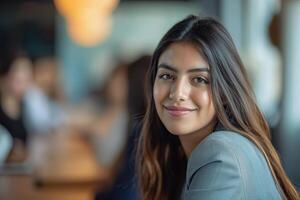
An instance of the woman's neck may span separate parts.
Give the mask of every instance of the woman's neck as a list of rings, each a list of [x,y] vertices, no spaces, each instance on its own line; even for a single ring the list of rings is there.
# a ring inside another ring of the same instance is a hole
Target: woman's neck
[[[190,156],[192,152],[196,147],[197,145],[201,143],[203,139],[213,132],[214,128],[216,123],[210,123],[210,124],[200,130],[184,135],[180,135],[179,138],[180,141],[187,158],[190,157]]]

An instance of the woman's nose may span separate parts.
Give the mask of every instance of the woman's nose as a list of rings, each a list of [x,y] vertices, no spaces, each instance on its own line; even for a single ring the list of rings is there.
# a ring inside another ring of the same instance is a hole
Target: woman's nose
[[[183,78],[175,80],[170,89],[170,91],[169,98],[174,101],[183,101],[187,100],[190,89],[190,87],[186,80]]]

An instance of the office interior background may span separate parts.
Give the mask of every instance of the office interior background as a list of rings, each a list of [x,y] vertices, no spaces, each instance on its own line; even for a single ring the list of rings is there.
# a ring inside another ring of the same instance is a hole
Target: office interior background
[[[35,199],[93,199],[93,193],[110,182],[110,166],[124,143],[124,135],[118,134],[109,137],[90,134],[93,130],[88,129],[95,116],[105,115],[105,109],[97,105],[101,100],[95,100],[112,78],[117,67],[130,63],[145,55],[151,56],[162,35],[176,22],[190,14],[213,17],[221,21],[231,34],[249,74],[257,101],[271,127],[272,141],[279,153],[283,165],[288,175],[296,186],[300,188],[300,114],[300,92],[299,87],[300,67],[300,25],[300,0],[146,0],[1,0],[0,5],[0,57],[9,56],[6,49],[16,48],[25,52],[32,66],[32,78],[51,101],[51,105],[44,116],[37,116],[40,120],[45,117],[44,127],[31,126],[28,144],[29,149],[24,156],[20,151],[15,154],[22,155],[23,159],[8,163],[0,160],[0,199]],[[80,134],[76,134],[76,142],[68,147],[72,153],[66,157],[75,157],[84,152],[95,157],[96,163],[89,165],[76,160],[64,169],[59,164],[62,158],[54,161],[42,160],[55,155],[41,152],[52,151],[56,144],[60,155],[68,144],[68,140],[63,140],[75,129]],[[76,146],[83,143],[82,139],[90,145],[89,152]],[[43,162],[51,162],[52,168],[43,166]],[[78,173],[88,171],[94,173]],[[78,197],[73,196],[75,190]],[[61,173],[54,174],[62,169]],[[113,93],[121,92],[117,90]]]

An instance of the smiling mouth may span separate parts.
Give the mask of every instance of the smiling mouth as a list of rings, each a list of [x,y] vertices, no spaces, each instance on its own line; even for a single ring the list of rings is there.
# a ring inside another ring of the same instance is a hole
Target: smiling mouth
[[[180,117],[190,113],[196,110],[196,109],[182,107],[170,106],[164,106],[163,104],[164,109],[166,109],[169,114],[174,117]]]

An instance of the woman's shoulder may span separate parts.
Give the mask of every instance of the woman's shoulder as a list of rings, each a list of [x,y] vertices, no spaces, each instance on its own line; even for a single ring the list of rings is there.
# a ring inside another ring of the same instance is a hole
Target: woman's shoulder
[[[247,138],[238,133],[231,131],[216,131],[207,136],[193,151],[188,161],[191,166],[195,165],[195,167],[199,166],[204,165],[211,162],[218,161],[227,164],[229,163],[237,167],[246,167],[250,164],[254,164],[260,162],[265,162],[264,158],[262,154],[256,145]]]
[[[215,131],[206,137],[201,143],[197,145],[192,154],[199,152],[206,152],[206,155],[209,155],[210,153],[219,155],[226,154],[230,154],[245,153],[247,154],[253,151],[258,151],[257,147],[254,143],[244,136],[236,132],[230,131]],[[237,156],[239,155],[234,155]]]
[[[215,131],[202,140],[202,142],[197,145],[195,149],[194,149],[190,158],[191,158],[203,157],[198,154],[204,154],[203,156],[207,157],[212,155],[219,156],[223,154],[236,154],[237,149],[238,150],[247,149],[256,149],[257,147],[247,138],[236,132],[230,131]]]
[[[243,136],[239,133],[233,131],[225,130],[219,130],[221,131],[217,131],[213,132],[204,139],[203,141],[214,142],[212,143],[222,144],[226,143],[225,144],[246,143],[252,143],[249,139],[244,136]]]
[[[193,151],[188,160],[188,170],[192,173],[198,169],[199,167],[204,166],[210,163],[215,162],[230,164],[233,167],[237,167],[237,161],[240,160],[240,157],[246,157],[244,158],[250,157],[242,154],[249,154],[249,149],[253,150],[255,148],[248,139],[238,133],[230,131],[216,131],[207,136],[201,143],[199,143]]]
[[[278,195],[276,192],[276,187],[266,161],[263,155],[256,146],[255,144],[245,137],[236,132],[228,131],[216,131],[207,136],[194,150],[188,160],[187,173],[187,185],[188,191],[198,190],[205,191],[209,190],[214,191],[218,191],[225,188],[231,188],[235,195],[240,199],[241,196],[253,197],[254,192],[265,185],[269,187],[264,194],[260,194],[260,196],[268,195],[266,197],[273,196],[278,200]]]

